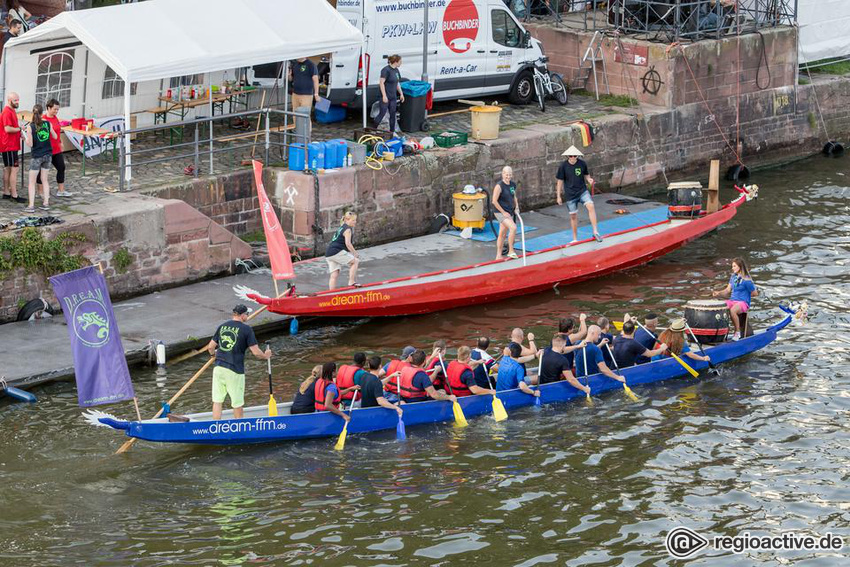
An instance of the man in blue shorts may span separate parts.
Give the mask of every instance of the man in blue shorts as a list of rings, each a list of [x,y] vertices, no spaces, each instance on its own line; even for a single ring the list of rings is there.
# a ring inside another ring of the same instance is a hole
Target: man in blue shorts
[[[556,187],[556,196],[558,205],[562,204],[565,200],[568,208],[573,236],[572,243],[577,242],[578,218],[578,207],[581,202],[586,206],[591,223],[594,237],[600,243],[602,238],[598,231],[595,209],[588,187],[593,185],[594,181],[589,175],[587,164],[580,158],[584,154],[574,146],[572,146],[561,155],[568,157],[566,161],[562,162],[556,175],[557,182]]]

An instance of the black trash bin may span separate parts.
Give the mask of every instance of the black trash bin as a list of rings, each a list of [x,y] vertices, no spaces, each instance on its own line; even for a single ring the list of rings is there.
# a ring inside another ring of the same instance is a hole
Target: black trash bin
[[[430,89],[430,83],[421,81],[406,81],[400,85],[405,96],[405,102],[400,105],[399,128],[405,132],[411,132],[427,130],[426,111],[426,105],[427,95]]]

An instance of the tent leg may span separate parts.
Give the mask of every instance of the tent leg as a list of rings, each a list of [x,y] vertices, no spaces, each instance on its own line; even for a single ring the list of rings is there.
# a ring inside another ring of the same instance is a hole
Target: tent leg
[[[367,126],[367,78],[368,74],[366,52],[366,44],[364,40],[361,46],[361,63],[363,72],[362,81],[362,126],[365,130]]]
[[[208,174],[212,176],[214,165],[214,157],[213,150],[214,152],[213,121],[213,109],[214,111],[211,78],[211,73],[207,73],[207,83],[209,87],[209,170]]]
[[[125,151],[125,177],[128,191],[130,188],[130,182],[132,178],[131,151],[131,146],[130,135],[126,133],[130,130],[131,120],[131,113],[130,94],[131,90],[129,81],[125,82],[124,105],[124,130],[125,134],[123,140]]]

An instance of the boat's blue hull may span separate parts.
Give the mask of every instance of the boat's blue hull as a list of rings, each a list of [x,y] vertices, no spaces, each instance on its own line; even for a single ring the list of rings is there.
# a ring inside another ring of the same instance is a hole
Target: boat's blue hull
[[[307,414],[178,423],[171,423],[164,420],[132,422],[101,418],[101,422],[117,429],[126,430],[127,436],[159,442],[231,445],[336,436],[342,431],[343,419],[329,412]],[[729,361],[761,349],[775,340],[778,332],[791,322],[790,315],[781,322],[763,332],[739,341],[721,344],[706,350],[714,365]],[[688,375],[675,359],[667,359],[624,369],[622,373],[630,387],[656,382]],[[430,401],[404,405],[404,422],[407,427],[453,420],[452,404],[444,401]],[[396,412],[385,408],[355,409],[348,430],[349,434],[395,429],[398,421]],[[584,393],[564,381],[542,385],[541,390],[541,403],[563,402],[584,397]],[[492,413],[492,395],[467,396],[459,400],[465,415],[471,417]],[[507,410],[533,405],[535,399],[517,389],[501,392],[498,395]],[[607,391],[622,389],[622,384],[598,373],[589,377],[591,393],[595,396]],[[695,370],[708,369],[708,363],[686,359]]]

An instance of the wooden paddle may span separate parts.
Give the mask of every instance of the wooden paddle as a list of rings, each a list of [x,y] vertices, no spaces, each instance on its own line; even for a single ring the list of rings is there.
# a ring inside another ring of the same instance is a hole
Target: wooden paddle
[[[677,355],[668,349],[669,354],[686,370],[694,377],[698,377],[698,372],[696,371],[686,363]],[[636,319],[633,319],[636,324],[641,328],[645,330],[656,342],[658,341],[657,337],[642,324]]]
[[[356,401],[358,392],[359,391],[355,390],[350,408],[349,415],[349,421],[345,422],[343,429],[339,436],[338,440],[334,447],[335,450],[340,451],[344,449],[347,433],[347,425],[349,424],[350,420],[353,415],[354,405]]]
[[[464,415],[461,406],[456,400],[453,404],[453,411],[456,425],[460,427],[466,427],[468,423]],[[445,379],[445,381],[451,395],[453,395],[450,383],[449,384],[447,371],[440,353],[438,355]]]
[[[494,399],[492,403],[493,411],[493,418],[498,422],[508,418],[508,416],[503,404],[499,398],[494,393]],[[486,367],[486,363],[481,363],[485,365],[484,371],[491,389],[496,390],[496,385],[492,379],[490,372]],[[536,397],[538,401],[540,397]]]
[[[173,404],[205,371],[209,367],[213,364],[215,358],[211,357],[191,379],[173,396],[168,400],[167,404],[170,408]],[[120,454],[125,452],[133,446],[138,439],[134,437],[123,444],[115,453]],[[265,305],[254,311],[247,317],[246,321],[249,321],[267,309]],[[162,408],[150,419],[157,419],[163,414],[163,408]],[[200,349],[194,353],[197,354],[207,349]]]
[[[623,387],[626,394],[631,400],[635,402],[639,402],[640,398],[633,392],[625,382],[623,382]],[[617,372],[619,375],[620,370],[610,347],[606,342],[605,346],[608,351]]]
[[[278,413],[276,401],[273,395],[272,375],[271,366],[271,357],[267,361],[267,365],[268,377],[269,385],[270,397],[268,404],[268,413],[269,417],[273,417],[278,416]],[[270,346],[268,342],[265,343],[266,350],[269,350]]]
[[[695,334],[689,325],[686,320],[686,326],[691,336],[697,345],[702,356],[707,356],[701,344],[695,335]],[[708,364],[711,372],[719,375],[720,373],[716,366],[711,362],[710,357],[708,357]]]

